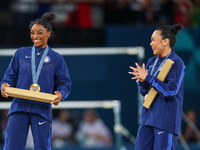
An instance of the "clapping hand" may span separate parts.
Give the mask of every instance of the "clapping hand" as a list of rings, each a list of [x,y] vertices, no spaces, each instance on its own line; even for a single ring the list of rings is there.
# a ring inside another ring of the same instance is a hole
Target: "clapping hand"
[[[132,74],[136,77],[132,77],[131,79],[137,79],[136,82],[140,82],[138,81],[143,82],[144,82],[145,79],[148,74],[148,70],[145,70],[145,66],[144,62],[141,68],[138,64],[139,63],[135,63],[136,67],[129,66],[131,67],[129,68],[133,70],[133,72],[129,72],[127,73]]]

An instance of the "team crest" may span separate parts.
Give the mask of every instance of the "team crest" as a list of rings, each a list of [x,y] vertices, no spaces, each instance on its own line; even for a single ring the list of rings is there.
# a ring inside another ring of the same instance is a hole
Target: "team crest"
[[[44,63],[49,63],[50,61],[50,57],[48,56],[47,55],[44,61]]]

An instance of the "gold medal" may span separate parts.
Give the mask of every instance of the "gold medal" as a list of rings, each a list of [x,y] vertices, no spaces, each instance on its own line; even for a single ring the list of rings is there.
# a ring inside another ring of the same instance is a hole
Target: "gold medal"
[[[30,86],[30,90],[33,91],[39,92],[40,90],[40,86],[37,84],[33,84]]]

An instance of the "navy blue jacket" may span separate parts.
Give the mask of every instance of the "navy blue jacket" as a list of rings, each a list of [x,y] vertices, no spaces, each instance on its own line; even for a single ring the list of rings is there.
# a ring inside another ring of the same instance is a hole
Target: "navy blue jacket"
[[[62,56],[56,52],[49,48],[49,50],[43,64],[40,75],[38,81],[39,86],[40,84],[41,90],[39,91],[52,94],[54,91],[54,87],[55,87],[57,91],[61,92],[64,100],[67,97],[71,90],[71,81],[67,66]],[[2,80],[1,85],[4,83],[9,83],[11,87],[14,87],[29,90],[31,85],[33,84],[31,65],[31,54],[32,46],[30,47],[23,47],[17,50],[10,63],[4,75],[4,79]],[[51,104],[29,100],[17,98],[13,98],[12,104],[9,110],[8,115],[14,112],[26,112],[35,113],[40,115],[47,119],[47,120],[52,121],[52,109]],[[37,51],[35,52],[35,56],[36,70],[37,68],[43,53],[39,56],[37,55]],[[41,48],[38,49],[41,53],[44,49]]]
[[[151,87],[153,87],[158,93],[158,94],[150,108],[148,109],[143,106],[142,109],[142,113],[141,117],[140,124],[144,125],[148,125],[154,127],[179,135],[181,125],[182,115],[182,110],[184,91],[183,86],[185,70],[185,66],[184,63],[180,57],[179,58],[173,49],[169,57],[174,63],[166,78],[164,82],[161,81],[156,78],[162,68],[161,68],[155,76],[151,75],[147,75],[144,82],[140,82],[139,81],[138,86],[140,93],[144,96],[149,93],[148,92]],[[155,56],[151,58],[147,61],[146,68],[148,71],[148,73],[150,73],[154,63],[157,56]],[[160,64],[165,58],[166,57],[159,57],[159,59],[155,67],[155,71],[157,69]]]

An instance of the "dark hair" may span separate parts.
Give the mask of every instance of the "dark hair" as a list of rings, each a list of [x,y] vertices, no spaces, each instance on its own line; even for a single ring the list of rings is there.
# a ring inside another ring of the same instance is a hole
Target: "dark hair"
[[[40,18],[36,19],[36,20],[31,22],[29,26],[30,31],[31,29],[32,28],[34,24],[38,24],[43,25],[43,27],[47,29],[47,31],[51,31],[51,37],[50,35],[49,39],[53,36],[53,32],[51,22],[55,20],[56,16],[55,14],[51,13],[46,13]]]
[[[164,39],[168,38],[170,42],[170,47],[173,48],[175,44],[177,39],[176,40],[176,35],[182,28],[183,30],[183,26],[181,24],[178,24],[174,25],[172,27],[164,26],[159,27],[155,30],[160,31],[161,31],[160,35],[161,35],[163,39]]]

